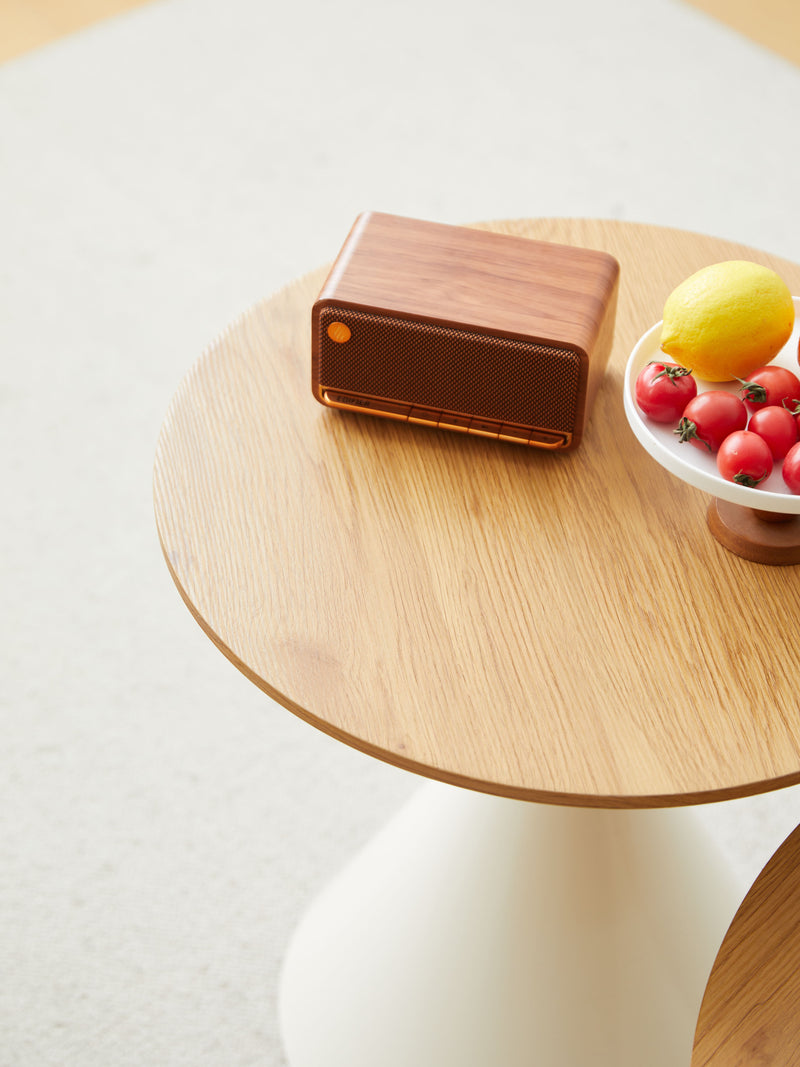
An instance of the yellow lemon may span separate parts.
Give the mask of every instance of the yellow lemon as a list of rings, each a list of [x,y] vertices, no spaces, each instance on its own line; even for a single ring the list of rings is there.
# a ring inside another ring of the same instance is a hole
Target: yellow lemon
[[[699,378],[714,382],[745,378],[757,368],[770,362],[789,339],[794,325],[794,306],[788,286],[776,272],[758,264],[740,259],[713,264],[697,271],[672,291],[664,306],[661,347],[675,362],[687,367]]]

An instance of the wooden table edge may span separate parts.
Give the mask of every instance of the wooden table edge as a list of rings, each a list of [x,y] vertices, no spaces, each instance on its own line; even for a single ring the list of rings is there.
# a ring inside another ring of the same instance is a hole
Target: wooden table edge
[[[627,810],[685,807],[720,802],[752,796],[800,784],[800,773],[713,790],[703,790],[679,795],[667,794],[622,795],[578,794],[521,787],[474,778],[413,760],[398,753],[372,745],[316,716],[268,683],[248,667],[197,612],[180,582],[170,561],[159,531],[159,541],[168,571],[185,605],[202,630],[220,652],[253,684],[279,705],[328,736],[368,756],[418,776],[474,791],[521,801],[561,806]]]

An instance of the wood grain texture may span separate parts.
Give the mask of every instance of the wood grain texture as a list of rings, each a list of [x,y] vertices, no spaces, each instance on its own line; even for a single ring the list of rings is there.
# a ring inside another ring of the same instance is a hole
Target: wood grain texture
[[[192,368],[169,408],[157,448],[154,487],[158,529],[169,568],[188,605],[209,636],[250,679],[294,713],[349,744],[402,767],[471,788],[532,800],[610,806],[682,804],[744,795],[800,781],[800,710],[798,706],[800,570],[751,564],[722,549],[705,526],[708,498],[665,472],[641,449],[627,426],[622,403],[622,372],[636,339],[660,317],[668,291],[700,266],[726,258],[753,258],[780,271],[794,292],[800,292],[800,266],[720,239],[649,226],[590,220],[519,220],[492,224],[486,228],[609,251],[622,267],[615,345],[581,448],[561,455],[326,409],[315,402],[310,389],[310,308],[327,272],[323,267],[251,309],[218,338]]]
[[[589,353],[594,347],[613,294],[618,272],[617,262],[603,252],[528,240],[467,227],[449,226],[368,211],[357,220],[319,295],[320,304],[330,301],[340,305],[515,338],[544,342]]]
[[[755,512],[751,508],[716,499],[711,502],[707,515],[709,528],[717,540],[727,548],[746,559],[759,563],[774,565],[800,565],[800,517],[785,514],[769,517],[769,513]]]
[[[800,827],[796,828],[777,851],[752,886],[730,926],[713,967],[700,1010],[691,1065],[695,1067],[789,1067],[800,1063],[800,916]]]

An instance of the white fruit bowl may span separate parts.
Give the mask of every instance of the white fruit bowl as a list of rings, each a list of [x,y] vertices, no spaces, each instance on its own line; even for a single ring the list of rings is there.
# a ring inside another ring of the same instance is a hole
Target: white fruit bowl
[[[635,383],[639,373],[651,360],[670,359],[660,349],[661,322],[657,322],[639,339],[627,362],[624,379],[624,406],[627,419],[638,441],[655,460],[674,475],[698,489],[711,493],[718,499],[761,511],[791,515],[800,514],[800,495],[791,494],[783,481],[780,462],[776,462],[772,475],[757,488],[746,487],[723,479],[717,469],[715,456],[704,452],[688,442],[680,443],[672,425],[655,423],[641,413],[635,401]],[[791,338],[771,363],[789,368],[800,377],[798,361],[798,344],[800,340],[800,297],[794,296],[795,322]],[[714,388],[734,393],[740,389],[738,383],[712,383],[697,380],[698,394]]]

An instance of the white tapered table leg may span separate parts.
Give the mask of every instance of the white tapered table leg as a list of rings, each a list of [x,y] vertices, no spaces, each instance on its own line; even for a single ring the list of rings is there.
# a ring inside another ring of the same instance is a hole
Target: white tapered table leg
[[[428,782],[314,902],[290,942],[280,987],[280,1020],[290,1067],[678,1067],[689,1064],[697,1014],[715,954],[740,900],[735,883],[691,812],[683,809],[632,811],[554,807],[524,803]]]

